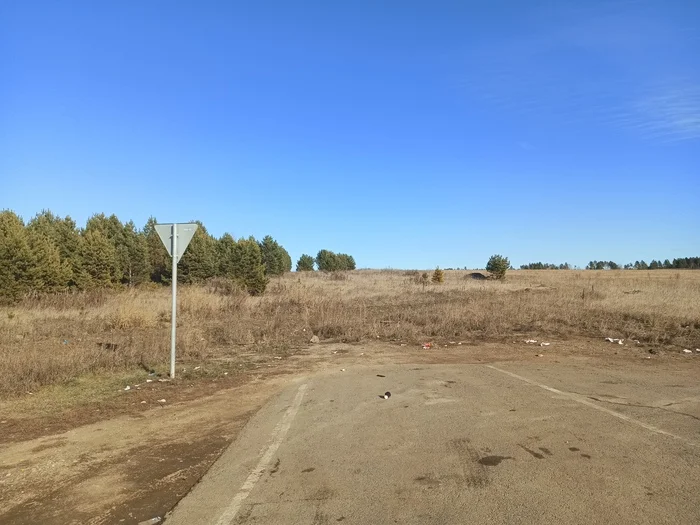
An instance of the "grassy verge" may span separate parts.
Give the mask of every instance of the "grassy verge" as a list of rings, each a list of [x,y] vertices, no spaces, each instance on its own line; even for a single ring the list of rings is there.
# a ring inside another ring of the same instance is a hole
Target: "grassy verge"
[[[512,271],[505,282],[473,280],[466,271],[446,271],[444,284],[420,285],[409,271],[355,271],[340,277],[315,273],[289,274],[273,281],[264,297],[250,297],[240,293],[226,294],[206,286],[181,287],[178,320],[178,351],[183,367],[191,363],[226,363],[240,358],[242,353],[279,354],[307,344],[313,333],[323,338],[354,342],[371,339],[417,342],[427,339],[496,340],[518,336],[613,336],[659,344],[700,348],[700,271]],[[0,397],[12,397],[30,392],[51,398],[51,388],[39,394],[41,387],[66,384],[61,395],[99,397],[99,388],[114,391],[127,380],[154,368],[164,371],[169,356],[170,290],[151,289],[73,294],[27,299],[17,306],[0,308]],[[110,384],[93,378],[116,378]]]

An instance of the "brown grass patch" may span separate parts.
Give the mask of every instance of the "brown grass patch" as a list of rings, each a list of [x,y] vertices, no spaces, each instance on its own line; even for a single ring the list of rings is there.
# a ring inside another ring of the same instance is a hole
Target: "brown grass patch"
[[[314,272],[293,273],[272,281],[264,297],[251,297],[226,283],[197,287],[181,286],[179,294],[178,327],[178,355],[182,362],[226,359],[242,350],[280,353],[306,344],[313,333],[321,338],[352,342],[373,339],[419,342],[426,338],[476,340],[511,338],[515,336],[567,336],[580,335],[620,337],[650,343],[700,347],[700,271],[512,271],[505,282],[471,279],[468,271],[446,271],[444,284],[423,286],[412,271],[358,271],[343,273],[341,278]],[[48,385],[70,382],[87,374],[128,371],[143,365],[163,369],[169,357],[170,289],[150,287],[142,290],[104,291],[29,298],[17,306],[0,308],[0,396],[19,394]]]

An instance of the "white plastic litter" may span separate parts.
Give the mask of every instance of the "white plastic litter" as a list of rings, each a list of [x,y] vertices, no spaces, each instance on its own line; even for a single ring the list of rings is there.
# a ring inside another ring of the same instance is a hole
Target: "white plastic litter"
[[[622,345],[624,340],[625,339],[620,339],[607,337],[606,336],[605,341]]]
[[[537,354],[537,357],[542,357],[545,355],[541,354]]]
[[[693,352],[689,349],[683,349],[683,353],[690,354]]]
[[[540,345],[541,347],[548,346],[552,343],[547,342],[544,342],[540,343]]]
[[[146,383],[150,383],[154,381],[151,379],[146,379]]]
[[[132,388],[128,385],[123,389],[126,391],[130,390]]]
[[[537,341],[533,339],[530,339],[523,341],[527,344],[533,344],[537,343]]]
[[[166,403],[166,400],[165,399],[161,399],[157,401],[160,403]]]

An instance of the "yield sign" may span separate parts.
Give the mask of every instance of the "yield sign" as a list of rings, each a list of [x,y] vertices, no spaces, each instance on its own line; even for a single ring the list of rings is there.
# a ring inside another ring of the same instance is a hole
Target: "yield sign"
[[[156,224],[155,229],[171,257],[177,262],[181,258],[198,227],[197,223],[177,223],[173,224]],[[176,247],[176,253],[173,253],[173,243]],[[172,242],[176,239],[176,243]]]

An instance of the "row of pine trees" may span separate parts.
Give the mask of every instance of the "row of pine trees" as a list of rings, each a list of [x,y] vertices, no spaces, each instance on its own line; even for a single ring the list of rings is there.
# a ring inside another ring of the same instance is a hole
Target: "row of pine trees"
[[[132,221],[123,223],[114,215],[94,214],[82,229],[69,217],[62,218],[44,210],[26,223],[13,211],[0,211],[0,300],[13,301],[29,293],[50,293],[72,289],[83,290],[121,285],[133,286],[149,282],[170,283],[172,261],[155,230],[156,218],[150,218],[143,229],[138,229]],[[291,270],[292,261],[288,252],[269,235],[259,242],[254,237],[235,239],[228,233],[218,239],[209,234],[203,224],[198,222],[198,228],[178,266],[178,282],[195,283],[218,277],[230,279],[253,295],[263,294],[269,278]]]

